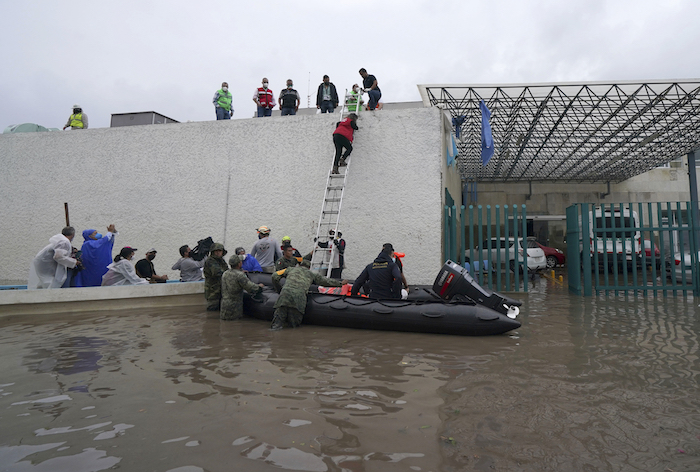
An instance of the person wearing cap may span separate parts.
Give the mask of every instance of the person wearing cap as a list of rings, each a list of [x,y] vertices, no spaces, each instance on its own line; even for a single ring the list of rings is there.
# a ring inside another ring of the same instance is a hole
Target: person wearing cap
[[[318,241],[318,246],[322,248],[329,248],[328,254],[328,260],[331,264],[331,278],[336,279],[341,279],[344,266],[344,254],[346,243],[344,239],[342,239],[342,232],[338,231],[336,235],[334,229],[329,229],[329,241]],[[331,242],[335,247],[335,251],[332,250]],[[332,261],[330,258],[332,253]]]
[[[82,234],[84,239],[81,249],[81,260],[84,268],[75,274],[74,283],[76,287],[85,287],[100,286],[102,283],[102,278],[107,271],[107,267],[112,261],[112,254],[115,236],[118,233],[113,223],[107,227],[107,232],[104,236],[93,229],[85,229]]]
[[[239,255],[235,254],[229,259],[230,269],[224,272],[221,279],[221,294],[220,319],[225,320],[234,320],[241,319],[243,315],[243,290],[255,296],[259,295],[262,291],[263,283],[255,284],[246,276],[242,270],[243,258]]]
[[[227,82],[223,82],[221,89],[216,92],[213,99],[213,103],[215,107],[216,117],[217,120],[226,120],[231,119],[234,111],[232,107],[232,95],[229,89]]]
[[[401,293],[402,277],[398,266],[392,260],[393,247],[390,243],[386,243],[378,256],[372,263],[368,264],[353,284],[351,291],[351,296],[358,295],[361,287],[368,281],[369,291],[368,295],[370,298],[385,299],[401,299]]]
[[[283,245],[282,257],[278,259],[275,264],[275,270],[280,271],[290,267],[294,267],[298,265],[299,261],[294,257],[294,248],[290,245]]]
[[[307,303],[307,292],[312,284],[333,287],[339,287],[347,283],[347,280],[340,281],[324,277],[309,270],[310,262],[304,259],[299,266],[285,269],[284,271],[276,272],[272,275],[272,284],[280,295],[274,306],[275,311],[271,327],[274,331],[282,329],[287,325],[295,328],[301,324]],[[285,286],[281,287],[280,281],[282,277],[286,278]]]
[[[204,256],[203,260],[196,261],[191,256],[191,250],[188,245],[184,245],[179,248],[181,258],[172,266],[171,270],[180,270],[180,282],[192,282],[204,280],[203,271],[202,269],[208,258],[208,256]]]
[[[258,235],[258,239],[251,250],[250,255],[256,258],[259,262],[262,268],[262,271],[266,273],[273,273],[275,270],[275,261],[279,258],[283,256],[279,245],[276,240],[270,237],[271,230],[266,226],[262,226],[257,229]]]
[[[63,128],[63,130],[69,127],[73,130],[80,129],[88,129],[88,118],[87,114],[83,113],[82,108],[76,103],[73,107],[73,114],[71,114],[66,124]]]
[[[227,264],[223,257],[228,253],[222,244],[218,243],[213,243],[210,249],[210,256],[206,261],[204,266],[205,288],[204,292],[207,303],[207,311],[219,311],[221,300],[221,278],[224,272],[229,269]]]
[[[145,255],[145,257],[137,262],[135,266],[136,272],[139,277],[145,278],[151,283],[165,283],[168,279],[168,275],[157,275],[152,261],[156,256],[157,252],[155,248],[151,248]]]
[[[284,236],[282,239],[282,243],[280,247],[281,251],[284,252],[284,248],[287,246],[292,246],[291,240],[291,236]],[[297,258],[301,258],[302,257],[298,250],[295,248],[293,248],[293,256]]]
[[[235,254],[241,257],[243,261],[241,269],[244,272],[262,272],[262,268],[259,263],[257,259],[249,254],[246,254],[244,247],[239,247],[235,249]]]
[[[139,277],[136,273],[132,263],[136,248],[127,247],[122,248],[119,254],[114,258],[114,262],[107,266],[108,270],[102,278],[102,286],[133,285],[148,284],[149,282],[144,278]]]

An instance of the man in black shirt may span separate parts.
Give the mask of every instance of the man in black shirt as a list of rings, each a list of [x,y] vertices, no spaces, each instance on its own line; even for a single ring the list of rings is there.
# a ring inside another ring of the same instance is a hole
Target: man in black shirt
[[[367,265],[361,274],[355,281],[351,291],[351,295],[357,295],[361,287],[368,281],[369,293],[369,298],[388,299],[401,299],[401,293],[402,280],[401,273],[396,263],[392,261],[393,246],[387,242],[373,263]]]
[[[368,93],[369,97],[369,101],[368,105],[370,110],[375,110],[376,107],[381,97],[381,92],[378,86],[378,83],[376,77],[368,74],[365,68],[361,68],[359,72],[363,79],[363,85],[364,91]]]
[[[156,274],[152,261],[155,257],[157,252],[155,248],[151,248],[145,255],[146,257],[138,261],[135,265],[136,272],[139,277],[146,278],[151,283],[165,283],[168,279],[167,275],[160,276]]]

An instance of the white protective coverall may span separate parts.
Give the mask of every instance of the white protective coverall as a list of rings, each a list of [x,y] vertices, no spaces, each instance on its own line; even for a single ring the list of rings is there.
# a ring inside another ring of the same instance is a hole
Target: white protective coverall
[[[39,252],[34,259],[31,265],[28,280],[27,289],[61,288],[67,276],[67,268],[73,268],[77,265],[77,260],[71,257],[72,249],[71,242],[62,234],[58,234],[51,237],[48,245]]]
[[[150,283],[144,278],[142,278],[137,275],[134,267],[130,261],[126,259],[121,259],[117,262],[112,263],[107,266],[108,270],[102,279],[102,286],[130,285],[145,284]]]

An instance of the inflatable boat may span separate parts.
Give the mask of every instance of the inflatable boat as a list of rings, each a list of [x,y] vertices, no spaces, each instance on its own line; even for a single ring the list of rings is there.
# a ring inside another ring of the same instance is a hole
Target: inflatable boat
[[[516,319],[520,302],[508,298],[479,286],[462,267],[448,260],[440,271],[432,288],[423,287],[413,288],[407,300],[381,300],[362,297],[350,297],[339,294],[318,292],[318,287],[308,293],[304,324],[365,329],[477,336],[501,334],[518,328],[522,325]],[[245,313],[257,319],[272,321],[274,305],[279,296],[271,287],[267,287],[257,299],[245,297]],[[256,283],[270,284],[270,274],[247,274]]]

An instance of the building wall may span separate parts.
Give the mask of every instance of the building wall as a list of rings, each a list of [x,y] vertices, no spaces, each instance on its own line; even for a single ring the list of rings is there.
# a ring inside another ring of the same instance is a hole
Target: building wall
[[[263,224],[271,227],[274,239],[288,234],[302,254],[311,250],[334,149],[331,138],[338,114],[140,126],[46,133],[0,135],[0,197],[5,204],[0,207],[0,280],[26,280],[31,259],[65,223],[63,202],[68,202],[71,222],[78,232],[73,246],[82,245],[82,229],[93,228],[104,232],[110,222],[119,229],[114,252],[126,245],[138,248],[139,259],[152,246],[159,251],[154,263],[157,271],[177,279],[178,273],[169,269],[179,257],[178,248],[209,236],[226,245],[230,256],[237,245],[250,250],[257,237],[255,229]],[[345,277],[354,278],[379,252],[384,242],[392,242],[396,249],[407,254],[404,260],[409,283],[431,284],[441,265],[442,201],[444,192],[441,117],[437,108],[415,108],[362,113],[358,125],[340,224],[347,245]]]

